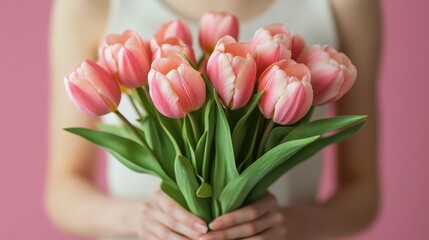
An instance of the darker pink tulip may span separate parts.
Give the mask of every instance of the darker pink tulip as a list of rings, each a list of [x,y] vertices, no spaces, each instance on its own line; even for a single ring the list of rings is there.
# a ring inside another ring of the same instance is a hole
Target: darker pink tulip
[[[293,36],[292,37],[291,54],[291,58],[294,60],[296,60],[301,53],[305,48],[305,42],[303,38],[299,35],[295,35]]]
[[[153,59],[161,58],[165,58],[175,54],[180,55],[184,54],[185,55],[195,64],[196,64],[196,59],[195,54],[193,48],[189,45],[185,44],[182,40],[176,37],[172,37],[164,40],[158,40],[160,39],[153,38],[150,43],[152,51],[152,55]]]
[[[163,24],[157,31],[153,37],[159,41],[163,41],[169,38],[176,37],[180,39],[186,44],[190,46],[192,46],[192,35],[188,26],[185,21],[184,21],[180,19],[178,20],[170,21],[166,23]]]
[[[229,36],[226,36],[220,39],[214,51],[209,58],[207,66],[207,72],[210,80],[223,103],[226,107],[234,110],[245,106],[251,97],[254,89],[256,78],[256,64],[251,54],[250,43],[237,43],[233,37]]]
[[[143,40],[138,34],[130,30],[128,30],[120,34],[111,34],[104,38],[99,49],[99,58],[100,64],[108,70],[117,78],[121,85],[130,88],[134,88],[147,85],[147,77],[150,67],[151,54],[148,43]]]
[[[357,75],[357,70],[350,60],[345,54],[338,52],[333,48],[327,45],[323,46],[319,45],[315,45],[306,48],[297,59],[297,61],[306,64],[310,70],[312,78],[311,82],[313,87],[314,95],[314,105],[320,105],[339,100],[346,93],[350,90],[354,83]]]
[[[271,24],[263,28],[258,29],[255,33],[251,41],[251,44],[254,58],[257,64],[258,74],[262,73],[266,68],[275,62],[282,60],[291,58],[291,35],[288,30],[283,24],[278,23],[276,24]]]
[[[213,51],[219,39],[227,35],[231,36],[235,39],[238,39],[239,29],[239,23],[237,17],[231,14],[227,13],[208,12],[203,15],[200,20],[199,25],[199,43],[201,48],[206,55],[210,55]]]
[[[103,115],[110,112],[116,111],[120,101],[121,93],[119,85],[113,77],[104,69],[91,60],[85,60],[80,66],[67,77],[64,79],[67,92],[69,96],[78,108],[80,110],[85,113],[92,115]]]
[[[288,59],[277,62],[268,67],[261,75],[259,79],[258,92],[265,91],[259,103],[260,110],[266,118],[271,119],[276,123],[284,125],[293,124],[302,118],[308,111],[312,105],[313,93],[310,81],[310,70],[303,64],[299,64],[292,60]]]
[[[159,58],[154,60],[152,64],[152,68],[149,73],[149,87],[150,95],[156,108],[164,115],[171,118],[183,118],[186,114],[198,109],[202,106],[205,101],[206,95],[206,88],[205,83],[199,72],[193,69],[187,61],[181,55],[172,55],[166,58]]]

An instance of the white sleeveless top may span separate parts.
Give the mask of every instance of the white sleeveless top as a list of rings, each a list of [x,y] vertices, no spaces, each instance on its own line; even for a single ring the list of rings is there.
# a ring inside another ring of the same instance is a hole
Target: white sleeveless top
[[[284,23],[291,32],[303,36],[308,44],[318,43],[331,45],[337,48],[337,34],[329,0],[276,0],[261,14],[254,18],[241,23],[239,37],[240,41],[249,41],[257,29],[271,23],[280,22]],[[127,29],[132,29],[140,34],[144,39],[150,39],[162,23],[181,17],[161,1],[155,0],[111,0],[110,13],[107,26],[106,33],[120,33]],[[271,191],[275,194],[282,205],[314,200],[317,192],[321,167],[321,155],[319,154],[296,167],[286,174],[271,187]],[[116,197],[138,199],[148,199],[159,187],[160,179],[149,175],[136,173],[128,169],[112,157],[108,156],[107,172],[108,186],[112,195]],[[130,119],[137,119],[127,98],[123,98],[119,108]],[[194,37],[194,47],[198,58],[199,54],[197,37],[198,31],[198,22],[187,20]],[[109,114],[102,118],[105,122],[114,123],[119,122],[114,115]],[[316,117],[323,116],[325,108],[318,108],[315,112]]]

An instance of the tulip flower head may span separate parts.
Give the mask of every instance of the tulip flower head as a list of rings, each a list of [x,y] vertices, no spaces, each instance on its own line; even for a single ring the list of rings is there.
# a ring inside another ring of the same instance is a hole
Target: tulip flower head
[[[327,45],[323,46],[319,45],[313,45],[313,46],[305,48],[296,61],[306,64],[310,70],[312,78],[312,83],[314,94],[314,105],[320,105],[339,100],[346,93],[350,90],[354,83],[357,75],[357,70],[350,60],[345,54],[338,52],[333,48]]]
[[[282,24],[279,23],[275,24],[271,24],[263,28],[258,29],[255,33],[251,41],[251,44],[254,58],[257,64],[258,74],[262,73],[266,68],[275,62],[282,60],[291,58],[291,35],[287,28]]]
[[[277,62],[268,67],[261,75],[259,79],[258,92],[265,91],[259,103],[259,107],[261,111],[266,118],[271,119],[276,123],[283,125],[293,124],[305,116],[312,104],[313,94],[312,87],[310,81],[310,70],[303,64],[299,64],[292,60],[288,59]]]
[[[205,101],[206,95],[206,86],[204,81],[199,72],[193,69],[186,59],[179,55],[172,55],[166,58],[159,58],[154,60],[152,64],[152,68],[149,73],[149,92],[156,108],[164,115],[171,118],[183,118],[186,114],[198,109],[202,106]]]
[[[199,43],[201,48],[206,55],[210,55],[213,51],[219,39],[227,35],[232,37],[237,40],[239,32],[239,23],[237,17],[231,14],[226,13],[206,12],[201,18],[199,24]]]
[[[107,113],[116,111],[120,101],[121,95],[121,91],[119,85],[115,79],[104,69],[91,60],[85,60],[80,66],[67,77],[64,78],[65,87],[69,97],[73,101],[80,111],[92,115],[103,115]]]
[[[296,60],[301,53],[305,48],[305,42],[303,38],[299,35],[294,35],[293,37],[292,35],[291,55],[292,53],[291,58],[296,61]]]
[[[170,21],[163,24],[157,31],[153,37],[159,41],[163,41],[169,38],[173,37],[177,37],[187,45],[192,46],[192,35],[190,30],[188,26],[185,21],[184,21],[180,19],[178,20]]]
[[[159,58],[165,58],[171,55],[175,54],[180,55],[185,54],[195,65],[196,63],[196,59],[195,54],[193,48],[189,45],[185,44],[180,38],[176,37],[171,37],[166,39],[162,40],[155,38],[151,39],[150,46],[151,44],[152,54],[153,60]]]
[[[142,39],[138,34],[130,30],[128,30],[120,34],[111,34],[105,37],[102,42],[99,49],[100,58],[99,59],[100,64],[116,77],[122,86],[129,88],[134,88],[147,85],[147,77],[150,67],[151,54],[150,53],[149,44]]]
[[[223,103],[226,107],[234,110],[245,106],[251,97],[254,89],[256,78],[256,64],[252,56],[250,45],[249,43],[237,43],[233,37],[229,36],[225,36],[219,40],[214,51],[209,58],[207,66],[207,72],[210,80]]]

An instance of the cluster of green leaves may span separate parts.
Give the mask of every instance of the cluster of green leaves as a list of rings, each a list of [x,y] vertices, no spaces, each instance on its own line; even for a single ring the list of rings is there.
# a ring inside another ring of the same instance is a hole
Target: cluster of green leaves
[[[246,106],[236,111],[226,110],[205,76],[207,87],[207,99],[202,108],[188,115],[183,119],[171,119],[159,114],[144,88],[137,89],[134,95],[146,113],[143,118],[138,120],[136,128],[148,145],[143,144],[124,126],[101,125],[99,130],[73,128],[65,129],[100,146],[117,158],[120,162],[133,171],[155,175],[162,179],[161,189],[185,208],[209,222],[218,216],[261,198],[273,182],[286,172],[330,144],[342,141],[360,128],[366,120],[366,116],[341,116],[309,122],[311,111],[298,123],[291,126],[282,126],[271,123],[261,115],[257,105],[263,93],[255,94]],[[265,132],[268,136],[266,140],[260,141]]]

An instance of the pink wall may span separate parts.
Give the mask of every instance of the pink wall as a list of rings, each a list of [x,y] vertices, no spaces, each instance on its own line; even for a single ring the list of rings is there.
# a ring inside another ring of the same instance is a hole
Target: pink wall
[[[384,0],[385,22],[385,55],[379,87],[381,106],[381,159],[380,164],[383,192],[383,202],[380,216],[373,228],[354,239],[429,239],[427,224],[429,220],[429,188],[428,184],[429,154],[428,140],[424,138],[429,134],[428,123],[429,84],[427,75],[429,47],[426,41],[429,35],[427,11],[429,5],[427,1],[418,1]],[[0,1],[0,27],[1,31],[0,58],[1,79],[0,110],[2,117],[0,127],[0,146],[2,158],[0,168],[0,239],[73,239],[54,229],[43,212],[42,203],[43,185],[46,163],[46,120],[48,96],[47,47],[47,36],[50,0]]]

